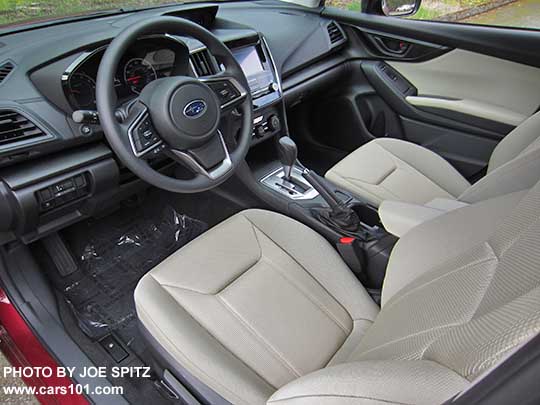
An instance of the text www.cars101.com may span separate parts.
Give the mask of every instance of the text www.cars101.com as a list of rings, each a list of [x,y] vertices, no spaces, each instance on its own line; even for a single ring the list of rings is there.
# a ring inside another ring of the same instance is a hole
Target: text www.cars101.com
[[[75,394],[82,395],[123,395],[123,387],[119,386],[105,386],[103,387],[99,386],[91,388],[89,384],[72,384],[68,386],[43,386],[39,387],[21,386],[10,386],[2,387],[3,394],[8,395],[71,395]]]

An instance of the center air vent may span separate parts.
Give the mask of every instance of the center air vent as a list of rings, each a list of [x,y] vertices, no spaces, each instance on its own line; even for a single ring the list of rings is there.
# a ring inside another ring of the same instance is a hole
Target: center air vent
[[[331,45],[336,45],[343,42],[345,39],[345,37],[343,32],[336,22],[332,21],[327,25],[327,29]]]
[[[6,62],[5,62],[0,65],[0,83],[2,83],[6,77],[10,74],[14,67],[14,64],[8,61]]]
[[[205,49],[195,52],[190,55],[190,60],[193,66],[194,71],[198,77],[202,76],[213,75],[217,73],[217,69],[213,60],[210,54],[207,49]]]
[[[0,110],[0,147],[15,143],[15,142],[24,141],[46,136],[44,132],[28,118],[17,112],[12,110]]]

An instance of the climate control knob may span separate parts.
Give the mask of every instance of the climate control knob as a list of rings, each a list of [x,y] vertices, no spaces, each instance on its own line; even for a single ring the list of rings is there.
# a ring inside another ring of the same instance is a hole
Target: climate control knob
[[[271,115],[268,119],[268,127],[271,132],[279,131],[281,128],[281,123],[279,117],[276,115]]]
[[[265,130],[263,126],[261,125],[260,125],[255,128],[255,135],[257,138],[261,138],[264,137],[265,133]]]

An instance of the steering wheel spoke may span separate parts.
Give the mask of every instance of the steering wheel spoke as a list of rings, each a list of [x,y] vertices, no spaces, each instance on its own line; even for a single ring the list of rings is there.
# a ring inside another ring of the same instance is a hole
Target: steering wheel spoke
[[[152,123],[148,109],[142,102],[138,101],[131,105],[128,111],[127,116],[122,125],[128,139],[130,148],[135,156],[139,158],[145,158],[159,154],[165,147],[164,143],[158,134]]]
[[[199,78],[199,80],[209,86],[216,95],[219,101],[220,105],[222,111],[226,111],[231,110],[243,102],[247,96],[247,90],[241,85],[239,81],[225,71],[224,73],[209,77],[205,77]]]
[[[226,144],[220,131],[218,130],[217,136],[212,138],[210,142],[198,148],[186,150],[178,150],[170,148],[171,155],[175,160],[191,169],[195,174],[203,176],[211,180],[216,180],[228,173],[232,168],[233,164]]]

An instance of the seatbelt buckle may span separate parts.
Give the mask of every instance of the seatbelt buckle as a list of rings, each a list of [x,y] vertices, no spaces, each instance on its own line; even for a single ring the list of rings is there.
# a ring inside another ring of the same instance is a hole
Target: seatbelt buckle
[[[353,272],[358,275],[362,274],[365,265],[364,252],[360,240],[353,237],[341,237],[336,245],[337,249],[340,254],[342,258]]]

